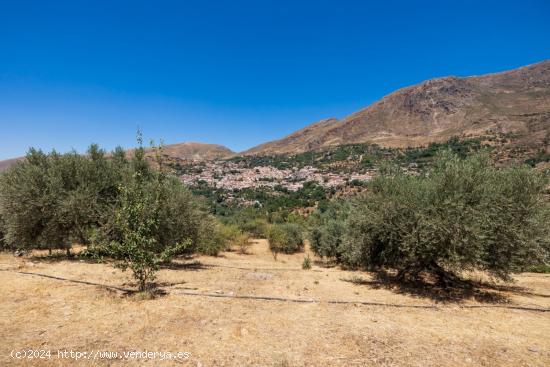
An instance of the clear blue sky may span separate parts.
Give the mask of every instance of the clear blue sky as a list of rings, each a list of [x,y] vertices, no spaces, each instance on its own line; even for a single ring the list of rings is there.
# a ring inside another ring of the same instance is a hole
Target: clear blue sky
[[[14,1],[0,1],[0,159],[23,155],[29,146],[66,151],[72,148],[82,151],[93,141],[110,150],[118,144],[127,147],[134,145],[136,127],[140,125],[146,138],[163,138],[167,144],[191,140],[223,144],[235,150],[242,150],[265,141],[275,139],[322,118],[344,116],[370,104],[395,89],[438,76],[453,75],[463,76],[505,70],[550,58],[550,1],[344,1],[171,1]]]

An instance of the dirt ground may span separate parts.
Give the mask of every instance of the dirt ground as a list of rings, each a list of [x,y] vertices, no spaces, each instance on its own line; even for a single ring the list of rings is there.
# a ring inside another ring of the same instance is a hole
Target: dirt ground
[[[130,273],[123,273],[110,265],[63,259],[55,260],[37,255],[17,258],[9,254],[0,254],[0,365],[58,366],[87,365],[284,366],[550,366],[550,312],[540,312],[550,309],[550,275],[526,273],[516,276],[516,282],[510,285],[488,285],[478,290],[443,295],[436,289],[420,289],[401,287],[381,282],[370,273],[347,271],[317,263],[309,270],[301,270],[304,254],[280,255],[275,262],[264,240],[256,240],[247,255],[227,251],[218,257],[197,256],[160,271],[157,282],[164,294],[150,300],[124,291],[133,287]],[[22,358],[29,350],[42,351],[35,355],[43,358]],[[255,296],[278,298],[273,300],[249,298]],[[106,358],[105,352],[120,353]],[[142,354],[127,355],[131,350]]]

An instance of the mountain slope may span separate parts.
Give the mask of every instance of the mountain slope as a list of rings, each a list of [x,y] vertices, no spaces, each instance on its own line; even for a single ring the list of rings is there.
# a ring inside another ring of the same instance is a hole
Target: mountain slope
[[[197,142],[183,142],[185,143],[180,143],[163,146],[163,154],[171,158],[175,158],[185,160],[209,160],[225,158],[235,154],[230,149],[222,145],[201,143]]]
[[[318,147],[319,143],[317,139],[324,132],[326,132],[339,121],[335,118],[329,118],[307,126],[291,134],[280,140],[264,143],[250,149],[245,152],[245,154],[254,154],[270,152],[287,151],[293,151],[312,150]]]
[[[19,161],[25,158],[22,157],[18,157],[20,158],[14,158],[0,161],[0,172],[6,170],[18,161]]]
[[[447,77],[429,80],[416,85],[398,90],[386,96],[376,103],[341,120],[329,119],[308,126],[279,140],[262,144],[242,154],[253,154],[296,153],[341,144],[370,142],[393,147],[420,146],[432,142],[444,141],[453,136],[479,136],[488,132],[515,133],[519,142],[547,148],[550,134],[550,59],[536,64],[505,72],[465,78]]]

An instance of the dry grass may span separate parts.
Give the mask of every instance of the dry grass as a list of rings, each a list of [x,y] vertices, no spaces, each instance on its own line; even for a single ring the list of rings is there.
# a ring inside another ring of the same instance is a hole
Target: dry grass
[[[231,251],[219,257],[197,257],[160,271],[157,282],[166,295],[150,299],[96,286],[19,273],[39,273],[69,279],[126,288],[131,287],[130,274],[118,271],[106,264],[92,264],[75,260],[48,261],[42,258],[15,258],[7,253],[0,256],[0,272],[0,365],[73,365],[75,360],[29,360],[19,363],[8,356],[12,349],[118,350],[187,351],[192,357],[182,365],[196,366],[371,366],[550,366],[550,313],[498,308],[466,309],[460,305],[495,305],[486,299],[476,300],[475,294],[459,302],[438,303],[430,295],[377,284],[371,273],[345,271],[332,267],[313,266],[312,270],[301,270],[304,254],[280,256],[275,263],[264,241],[255,241],[247,256]],[[491,287],[484,290],[499,295],[495,299],[506,304],[550,308],[550,275],[521,274],[512,287]],[[281,297],[304,300],[313,299],[320,303],[303,303],[195,296],[186,293],[238,296],[248,295]],[[351,304],[329,304],[328,300],[364,301],[405,305],[433,305],[437,309],[405,308]],[[77,365],[139,365],[144,360],[80,361]],[[148,360],[149,365],[181,365],[171,361]]]

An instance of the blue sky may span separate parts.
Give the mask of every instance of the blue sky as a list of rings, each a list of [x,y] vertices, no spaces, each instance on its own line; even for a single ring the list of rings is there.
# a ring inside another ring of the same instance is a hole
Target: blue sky
[[[0,159],[23,155],[29,146],[66,151],[72,148],[82,152],[93,141],[110,150],[118,144],[128,148],[134,144],[137,126],[141,127],[146,138],[164,139],[167,144],[190,140],[223,144],[237,151],[277,138],[322,118],[344,116],[368,105],[395,89],[438,76],[452,75],[465,76],[505,70],[550,58],[550,1],[544,1],[310,1],[77,1],[19,1],[0,1]]]

